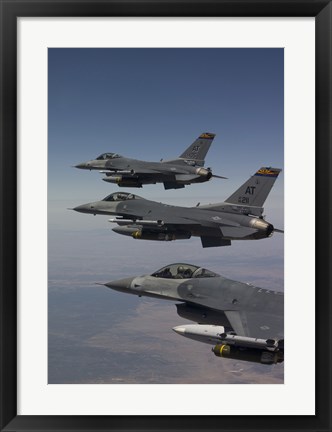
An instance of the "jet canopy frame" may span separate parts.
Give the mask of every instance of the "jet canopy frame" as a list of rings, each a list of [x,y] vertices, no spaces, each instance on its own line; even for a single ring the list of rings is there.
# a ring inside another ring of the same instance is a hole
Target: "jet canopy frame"
[[[203,278],[220,277],[220,275],[205,268],[190,264],[182,263],[175,263],[168,265],[155,272],[150,276],[158,278],[175,279],[182,279]]]
[[[122,157],[122,156],[116,153],[104,153],[99,156],[95,158],[97,159],[95,160],[105,160],[118,158]]]
[[[125,192],[115,192],[105,197],[102,201],[124,201],[137,199],[141,199],[140,197],[131,193]]]

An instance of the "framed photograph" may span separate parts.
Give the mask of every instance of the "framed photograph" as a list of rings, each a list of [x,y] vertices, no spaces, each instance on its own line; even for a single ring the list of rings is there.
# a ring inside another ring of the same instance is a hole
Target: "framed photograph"
[[[331,78],[331,1],[241,2],[114,2],[72,1],[16,2],[0,0],[1,6],[1,273],[1,431],[69,430],[330,430],[331,380],[330,212]],[[217,289],[230,289],[229,307],[216,306],[221,297]],[[252,310],[241,308],[250,290]],[[206,223],[206,213],[215,215]]]

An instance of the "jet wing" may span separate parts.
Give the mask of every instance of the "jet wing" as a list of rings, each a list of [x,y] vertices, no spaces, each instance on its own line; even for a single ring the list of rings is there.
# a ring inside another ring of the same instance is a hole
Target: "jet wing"
[[[234,222],[223,218],[218,217],[218,220],[207,220],[204,218],[194,217],[188,214],[184,214],[183,216],[174,214],[166,209],[169,207],[165,205],[164,211],[156,211],[152,210],[145,216],[141,219],[144,221],[145,219],[162,221],[162,227],[171,226],[174,228],[179,228],[183,226],[187,228],[193,227],[191,228],[200,227],[209,229],[215,231],[215,235],[221,236],[223,227],[220,226],[221,224],[230,228],[235,228],[239,226],[238,222]],[[137,220],[138,225],[140,220]],[[190,213],[193,214],[192,210]]]
[[[190,230],[201,226],[201,223],[188,219],[175,216],[169,216],[165,218],[160,214],[152,213],[152,212],[147,215],[143,216],[138,219],[135,218],[131,219],[129,214],[124,217],[120,217],[109,219],[110,222],[115,223],[121,226],[131,225],[135,225],[137,227],[143,226],[147,227],[151,230],[159,232],[165,231],[167,228],[176,229],[185,229]],[[217,232],[220,234],[220,231]]]
[[[189,229],[189,228],[193,228],[198,227],[202,225],[200,222],[189,218],[172,215],[167,215],[169,216],[160,217],[155,219],[160,221],[162,221],[161,222],[160,226],[164,228],[169,227],[178,228],[185,227]],[[147,218],[154,220],[154,215],[152,211],[148,216],[142,218],[143,223]],[[140,224],[140,220],[136,221],[138,225]]]
[[[263,312],[243,311],[225,311],[225,314],[231,325],[234,331],[237,335],[250,337],[267,339],[272,338],[283,338],[284,332],[283,319],[280,315],[267,314]]]
[[[197,307],[208,308],[215,313],[216,311],[224,313],[233,331],[239,336],[267,339],[283,338],[283,334],[284,298],[283,293],[265,289],[220,277],[221,278],[195,279],[183,282],[179,287],[178,290],[180,296],[184,301],[192,303]]]

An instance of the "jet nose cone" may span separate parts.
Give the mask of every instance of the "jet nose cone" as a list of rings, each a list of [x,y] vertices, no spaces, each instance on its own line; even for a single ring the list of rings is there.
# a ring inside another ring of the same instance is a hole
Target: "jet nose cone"
[[[73,167],[75,167],[79,169],[84,169],[89,168],[89,164],[85,162],[78,164]]]
[[[93,206],[90,204],[85,204],[78,206],[72,209],[73,210],[79,212],[85,213],[89,213],[93,212]]]
[[[131,286],[132,282],[134,279],[132,276],[131,278],[127,278],[113,281],[106,283],[105,286],[109,288],[113,289],[117,291],[124,292],[131,292]]]

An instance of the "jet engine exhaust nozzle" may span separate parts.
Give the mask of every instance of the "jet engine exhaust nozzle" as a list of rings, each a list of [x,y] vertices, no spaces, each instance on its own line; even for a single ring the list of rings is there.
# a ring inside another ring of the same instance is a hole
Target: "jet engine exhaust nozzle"
[[[212,176],[212,171],[208,169],[204,168],[197,168],[196,173],[196,174],[200,176],[205,177],[209,180]]]
[[[267,237],[271,237],[273,234],[274,230],[275,230],[273,225],[271,224],[270,223],[267,229]]]
[[[264,220],[257,218],[252,218],[249,223],[249,226],[259,231],[264,231],[266,232],[266,236],[269,237],[273,234],[274,230],[274,226]]]

